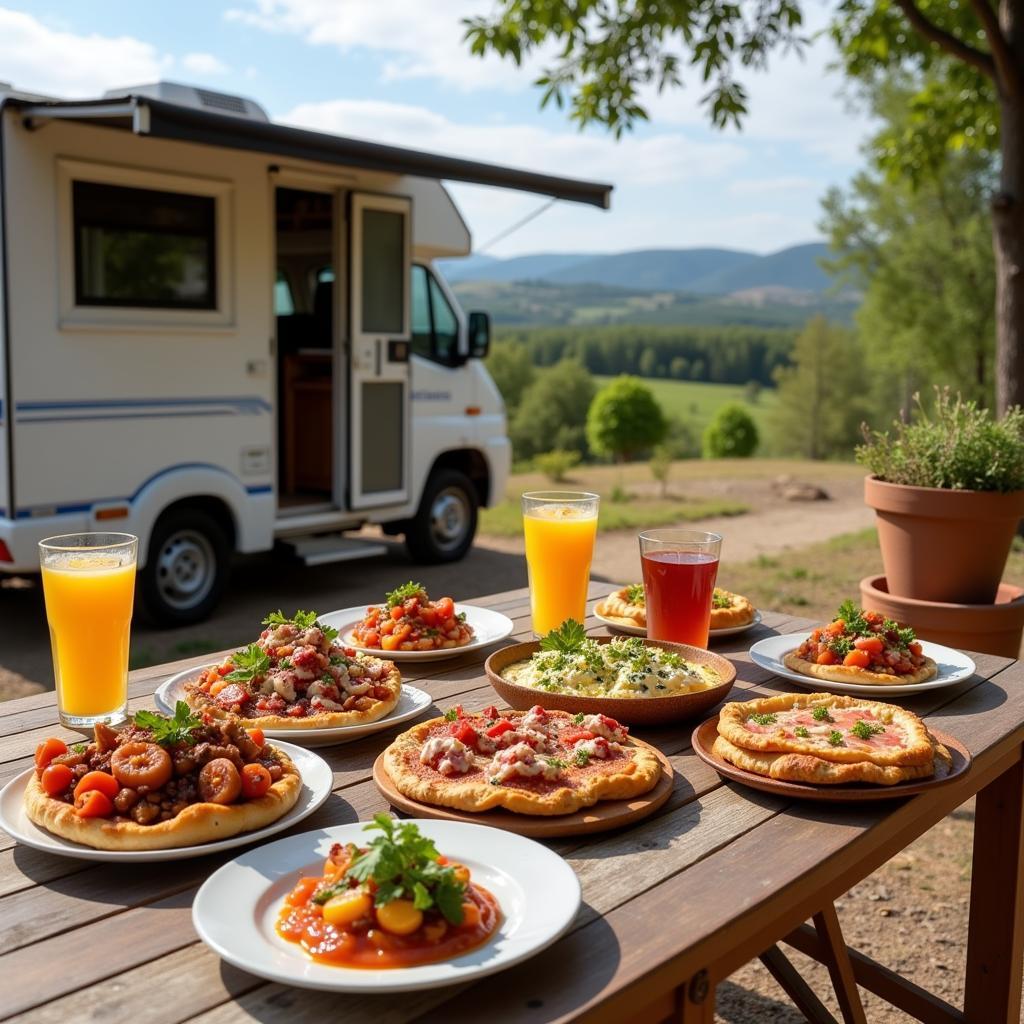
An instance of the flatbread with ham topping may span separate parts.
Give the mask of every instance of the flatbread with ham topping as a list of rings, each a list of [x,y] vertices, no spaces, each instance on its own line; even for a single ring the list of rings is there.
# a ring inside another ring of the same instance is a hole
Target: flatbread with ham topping
[[[456,707],[445,716],[422,723],[397,737],[384,753],[384,767],[398,791],[417,801],[475,813],[501,808],[520,814],[553,815],[570,814],[601,801],[631,798],[652,790],[663,768],[653,751],[629,738],[627,727],[604,715],[573,715],[536,706],[529,710],[499,713],[493,706],[471,715]]]

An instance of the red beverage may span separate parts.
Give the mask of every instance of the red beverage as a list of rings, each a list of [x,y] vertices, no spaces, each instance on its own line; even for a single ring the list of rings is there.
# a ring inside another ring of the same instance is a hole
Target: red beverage
[[[645,593],[648,638],[685,643],[703,648],[707,648],[712,599],[720,559],[715,555],[703,552],[655,550],[644,552],[641,558]]]

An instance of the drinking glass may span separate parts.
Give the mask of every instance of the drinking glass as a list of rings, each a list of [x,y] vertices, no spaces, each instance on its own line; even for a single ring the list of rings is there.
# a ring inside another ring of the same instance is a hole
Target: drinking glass
[[[586,492],[556,491],[539,491],[522,494],[522,505],[533,627],[535,633],[542,636],[571,618],[583,623],[598,519],[599,495]]]
[[[679,642],[706,648],[708,643],[712,596],[718,570],[722,539],[720,535],[706,532],[672,529],[658,529],[639,534],[647,620],[647,636],[652,639]]]
[[[54,665],[58,710],[61,723],[70,729],[87,730],[97,723],[117,724],[125,720],[130,627],[132,616],[138,540],[133,535],[118,533],[79,533],[48,538],[39,543],[42,580]]]

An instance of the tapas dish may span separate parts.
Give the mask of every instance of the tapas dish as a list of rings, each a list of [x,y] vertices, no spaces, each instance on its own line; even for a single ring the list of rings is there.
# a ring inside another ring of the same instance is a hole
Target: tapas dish
[[[441,717],[419,724],[397,737],[382,755],[382,769],[398,793],[420,803],[475,813],[501,808],[516,814],[549,816],[570,814],[604,800],[621,800],[646,794],[657,785],[663,766],[651,748],[628,737],[628,727],[606,716],[567,713],[535,706],[527,712],[499,712],[492,706],[470,715],[457,706]]]
[[[710,620],[710,629],[711,633],[736,632],[753,625],[758,614],[752,603],[745,597],[715,586],[712,595],[712,604]]]
[[[338,630],[319,619],[316,612],[297,611],[291,618],[274,611],[263,620],[264,629],[257,640],[184,684],[185,700],[189,707],[215,717],[235,717],[272,730],[332,729],[377,721],[392,712],[401,694],[401,674],[392,662],[361,654],[337,642]]]
[[[695,751],[723,774],[763,789],[827,799],[830,792],[838,799],[873,798],[872,790],[884,790],[892,795],[907,794],[908,786],[945,781],[966,769],[971,756],[953,739],[932,732],[918,716],[892,704],[827,693],[782,695],[726,704],[718,717],[699,726],[693,737]]]
[[[427,820],[397,821],[380,814],[370,825],[350,824],[293,836],[246,852],[213,873],[198,892],[193,905],[193,920],[200,937],[222,958],[248,972],[286,985],[342,992],[403,992],[468,982],[517,964],[546,948],[569,928],[580,905],[580,886],[573,871],[559,855],[530,840],[476,825]]]
[[[618,631],[633,635],[647,636],[647,628],[645,594],[643,584],[637,583],[619,589],[595,605],[595,618]],[[761,621],[761,615],[747,598],[716,587],[713,592],[709,634],[712,638],[728,636],[745,631]]]
[[[268,744],[257,730],[248,731],[235,721],[197,719],[182,702],[173,718],[142,710],[119,732],[98,724],[93,741],[69,746],[55,737],[43,741],[36,750],[35,767],[10,782],[0,795],[0,824],[19,841],[43,850],[94,859],[162,859],[197,855],[281,830],[315,810],[330,793],[333,776],[322,759],[295,748]]]

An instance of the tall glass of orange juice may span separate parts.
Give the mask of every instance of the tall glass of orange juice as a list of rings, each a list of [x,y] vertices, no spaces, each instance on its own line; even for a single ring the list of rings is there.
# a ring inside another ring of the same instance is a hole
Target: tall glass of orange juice
[[[522,503],[533,629],[537,635],[545,635],[569,619],[584,622],[588,585],[597,527],[599,496],[593,493],[560,491],[541,491],[522,494]]]
[[[132,616],[138,539],[126,533],[87,533],[53,537],[40,542],[40,561],[46,611],[51,639],[59,716],[62,724],[71,729],[87,729],[99,722],[115,724],[125,720],[130,626]]]

